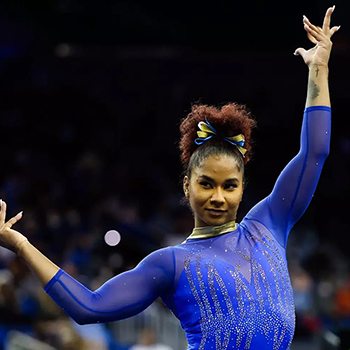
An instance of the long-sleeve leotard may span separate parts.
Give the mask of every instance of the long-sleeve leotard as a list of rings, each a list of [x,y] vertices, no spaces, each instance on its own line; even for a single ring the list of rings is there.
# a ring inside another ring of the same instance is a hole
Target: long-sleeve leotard
[[[301,144],[299,153],[293,158],[280,174],[270,195],[252,208],[246,216],[246,218],[253,218],[263,223],[275,234],[278,241],[285,247],[287,242],[288,235],[292,227],[306,210],[311,200],[316,188],[325,160],[329,153],[331,125],[331,110],[329,107],[317,106],[306,108],[304,115],[300,143]]]
[[[324,162],[329,152],[331,111],[327,106],[310,107],[305,110],[302,126],[300,151],[285,168],[278,178],[270,195],[253,207],[234,231],[213,238],[201,239],[189,239],[182,244],[161,249],[149,255],[134,269],[123,273],[111,279],[94,292],[82,285],[62,270],[46,285],[45,290],[65,312],[78,323],[108,322],[130,317],[144,310],[159,296],[179,319],[188,339],[188,349],[289,349],[294,331],[294,311],[292,290],[286,262],[285,249],[289,231],[307,208],[317,185]]]

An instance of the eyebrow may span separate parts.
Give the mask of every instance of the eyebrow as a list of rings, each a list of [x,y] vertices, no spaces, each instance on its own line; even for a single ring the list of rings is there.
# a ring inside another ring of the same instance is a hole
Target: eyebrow
[[[200,175],[199,178],[203,178],[208,181],[215,182],[215,180],[208,176],[203,174],[204,175]],[[225,179],[224,183],[225,182],[239,182],[239,179],[235,177],[233,178]]]

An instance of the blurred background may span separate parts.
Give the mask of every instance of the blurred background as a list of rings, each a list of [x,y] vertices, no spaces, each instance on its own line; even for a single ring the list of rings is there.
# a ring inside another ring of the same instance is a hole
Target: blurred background
[[[1,139],[0,197],[7,202],[9,217],[23,210],[24,216],[17,228],[48,257],[91,289],[95,289],[112,276],[133,267],[152,250],[182,242],[192,232],[193,222],[189,209],[180,204],[182,191],[178,144],[180,123],[195,102],[218,105],[228,102],[246,103],[257,122],[254,156],[246,171],[248,183],[239,213],[239,222],[252,206],[269,194],[279,173],[299,149],[299,136],[306,95],[307,68],[302,59],[292,54],[297,47],[311,48],[303,28],[302,15],[306,15],[314,23],[321,26],[326,9],[335,4],[322,1],[296,1],[285,3],[275,1],[155,2],[130,1],[124,2],[61,0],[38,1],[2,0],[0,7],[0,122]],[[333,114],[331,150],[311,205],[291,232],[287,250],[297,313],[297,328],[292,350],[349,349],[350,311],[350,255],[348,214],[350,151],[350,135],[347,127],[349,70],[349,50],[348,1],[337,2],[332,24],[343,26],[334,36],[329,79]],[[0,253],[0,349],[53,350],[185,349],[186,341],[178,322],[159,300],[139,316],[111,324],[79,326],[56,307],[21,260],[2,247]],[[112,230],[119,232],[122,238],[119,245],[107,244],[105,234]]]

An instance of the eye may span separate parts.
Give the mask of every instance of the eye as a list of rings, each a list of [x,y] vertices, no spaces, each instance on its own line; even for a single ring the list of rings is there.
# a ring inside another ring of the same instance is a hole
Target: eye
[[[227,184],[225,187],[225,189],[231,190],[236,188],[239,186],[236,184]]]
[[[209,182],[201,181],[200,184],[202,187],[207,188],[211,188],[212,187],[210,183]]]

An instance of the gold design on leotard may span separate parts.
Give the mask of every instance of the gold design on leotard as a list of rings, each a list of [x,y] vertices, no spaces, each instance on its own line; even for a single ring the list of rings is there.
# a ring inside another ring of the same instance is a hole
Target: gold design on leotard
[[[226,233],[231,232],[237,229],[237,226],[235,221],[231,221],[219,226],[210,226],[194,228],[191,235],[186,239],[198,239],[215,237]]]

